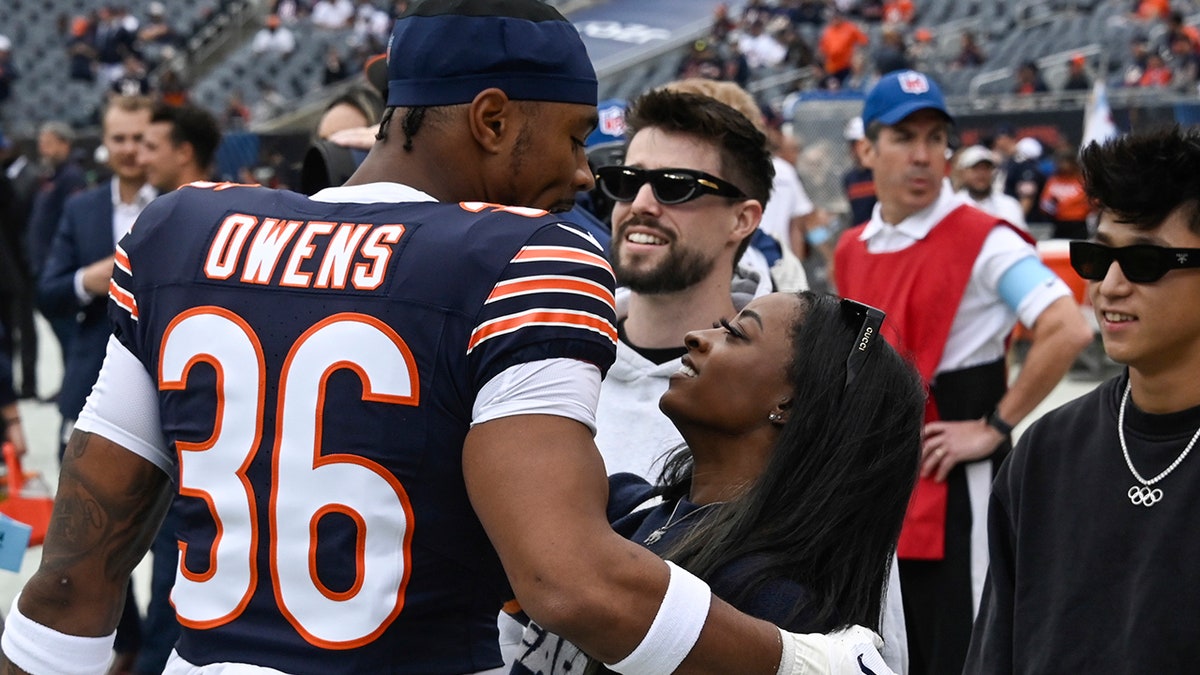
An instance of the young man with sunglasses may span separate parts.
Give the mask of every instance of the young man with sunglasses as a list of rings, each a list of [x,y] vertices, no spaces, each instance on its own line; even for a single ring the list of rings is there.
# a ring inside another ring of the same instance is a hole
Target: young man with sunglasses
[[[1081,156],[1086,191],[1101,213],[1093,240],[1071,243],[1071,265],[1085,279],[1107,354],[1128,369],[1086,395],[1042,416],[1024,435],[996,478],[988,517],[991,567],[965,673],[1099,672],[1189,672],[1200,659],[1200,589],[1191,575],[1200,556],[1200,539],[1191,535],[1200,511],[1200,458],[1191,456],[1200,435],[1200,185],[1200,132],[1173,129],[1090,145]]]
[[[900,71],[886,75],[867,95],[862,113],[866,138],[861,147],[863,164],[873,170],[878,202],[869,221],[844,233],[837,246],[835,273],[840,294],[880,308],[889,314],[882,333],[903,353],[910,355],[930,390],[920,483],[910,506],[898,552],[912,672],[956,675],[961,671],[988,562],[984,516],[993,473],[1008,450],[1010,430],[1050,392],[1093,336],[1065,284],[1041,263],[1026,233],[961,201],[945,179],[952,120],[937,84],[920,72]],[[1017,379],[1008,387],[1005,340],[1018,320],[1032,329],[1033,342]]]

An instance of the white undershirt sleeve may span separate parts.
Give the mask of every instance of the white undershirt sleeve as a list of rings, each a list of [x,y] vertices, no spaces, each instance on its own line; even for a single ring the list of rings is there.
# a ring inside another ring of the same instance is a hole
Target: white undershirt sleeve
[[[594,365],[580,360],[565,358],[554,358],[514,365],[489,380],[480,390],[472,411],[472,425],[504,417],[527,414],[546,414],[566,417],[580,422],[589,428],[594,436],[596,429],[596,408],[598,403],[601,379],[600,370]]]
[[[176,458],[162,435],[156,385],[140,361],[114,337],[110,335],[103,366],[75,426],[79,430],[97,434],[150,461],[172,477],[176,476]]]

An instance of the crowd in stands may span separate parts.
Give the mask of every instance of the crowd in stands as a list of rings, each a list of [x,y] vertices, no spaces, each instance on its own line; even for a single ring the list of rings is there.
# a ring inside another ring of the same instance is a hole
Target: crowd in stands
[[[715,77],[745,85],[753,79],[793,69],[809,69],[796,77],[794,88],[866,91],[884,73],[906,68],[935,73],[992,66],[998,69],[1012,66],[1016,77],[1011,92],[1023,95],[1057,90],[1077,91],[1090,89],[1101,63],[1082,54],[1075,55],[1068,67],[1067,77],[1049,85],[1033,59],[1014,63],[989,61],[987,38],[969,27],[954,29],[960,47],[954,52],[938,46],[937,26],[922,24],[921,4],[908,0],[749,0],[739,12],[719,7],[710,37],[697,41],[680,66],[679,75]],[[1127,70],[1114,77],[1114,84],[1135,87],[1167,87],[1183,92],[1196,92],[1200,31],[1186,23],[1185,11],[1191,9],[1191,2],[1133,2],[1125,19],[1137,27]]]

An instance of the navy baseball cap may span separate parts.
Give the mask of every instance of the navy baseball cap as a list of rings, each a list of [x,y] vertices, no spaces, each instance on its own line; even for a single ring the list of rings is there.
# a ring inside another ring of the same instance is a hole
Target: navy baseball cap
[[[910,115],[920,110],[931,109],[943,114],[949,121],[954,121],[946,106],[944,98],[938,85],[925,74],[911,70],[901,70],[885,74],[868,93],[864,103],[862,116],[864,127],[869,127],[874,121],[890,126],[898,123]]]
[[[511,99],[597,105],[597,77],[577,29],[554,8],[538,0],[427,0],[415,3],[396,20],[387,50],[387,106],[444,106],[471,102],[480,91],[493,87],[502,89]]]

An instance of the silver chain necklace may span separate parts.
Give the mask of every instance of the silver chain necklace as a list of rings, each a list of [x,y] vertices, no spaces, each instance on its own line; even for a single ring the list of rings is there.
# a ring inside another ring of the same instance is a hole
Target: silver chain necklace
[[[664,524],[653,531],[642,541],[646,545],[651,545],[659,541],[668,529],[677,524],[711,507],[724,503],[725,502],[714,502],[700,506],[675,520],[675,517],[680,506],[683,502],[682,499],[677,502],[670,515]]]
[[[1150,480],[1145,479],[1134,467],[1127,446],[1124,431],[1124,422],[1126,406],[1130,394],[1131,384],[1127,381],[1119,411],[1118,428],[1119,438],[1125,461],[1131,473],[1141,485],[1136,485],[1129,488],[1127,495],[1132,504],[1149,508],[1163,499],[1163,491],[1159,488],[1150,487],[1164,478],[1177,468],[1190,452],[1200,438],[1200,429],[1198,429],[1180,455],[1162,472]]]

